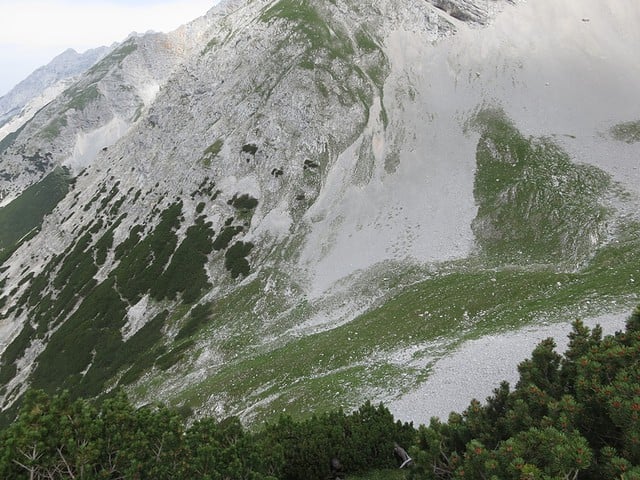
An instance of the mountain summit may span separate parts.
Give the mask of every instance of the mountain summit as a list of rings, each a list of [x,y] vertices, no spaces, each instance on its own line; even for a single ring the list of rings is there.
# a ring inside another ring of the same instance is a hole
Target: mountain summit
[[[424,382],[434,362],[464,340],[537,322],[628,310],[638,299],[636,279],[640,248],[638,213],[638,137],[637,82],[640,72],[632,45],[640,45],[640,6],[631,0],[582,0],[523,2],[479,0],[378,0],[366,3],[305,0],[229,0],[174,32],[133,37],[105,56],[18,130],[0,141],[0,406],[10,415],[26,388],[68,389],[76,396],[99,396],[123,387],[140,404],[160,399],[189,409],[195,414],[236,414],[249,421],[287,410],[293,414],[402,396]]]

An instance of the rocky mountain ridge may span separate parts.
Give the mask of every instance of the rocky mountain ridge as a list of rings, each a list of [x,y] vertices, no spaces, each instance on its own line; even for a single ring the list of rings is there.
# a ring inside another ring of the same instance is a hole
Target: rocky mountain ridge
[[[19,122],[13,122],[9,130],[6,124],[17,115],[24,117],[26,112],[20,115],[22,110],[29,104],[45,93],[44,98],[39,100],[32,109],[37,110],[61,93],[63,86],[56,86],[62,81],[63,85],[75,81],[78,75],[84,72],[109,51],[109,47],[104,46],[85,51],[81,54],[72,49],[68,49],[56,57],[46,65],[39,68],[18,84],[0,99],[0,138],[16,130],[36,112],[34,111]]]

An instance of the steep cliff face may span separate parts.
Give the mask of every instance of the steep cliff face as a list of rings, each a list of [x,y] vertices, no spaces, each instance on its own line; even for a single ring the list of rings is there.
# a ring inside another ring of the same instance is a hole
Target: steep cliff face
[[[639,40],[632,26],[640,10],[625,0],[603,7],[595,0],[537,5],[502,2],[383,0],[368,3],[301,0],[236,0],[226,2],[176,32],[133,37],[112,51],[0,146],[1,227],[22,217],[21,233],[0,238],[0,373],[2,409],[10,409],[28,385],[47,389],[68,388],[77,395],[99,395],[121,385],[141,403],[158,398],[203,412],[242,414],[246,419],[361,402],[362,398],[391,399],[423,382],[434,360],[465,339],[543,319],[618,310],[638,300],[632,263],[638,258],[638,143],[632,140],[637,113],[629,101],[640,73],[625,44],[617,42],[610,32],[623,30],[631,43]],[[36,211],[21,215],[36,197],[43,200]],[[577,73],[587,80],[576,87],[571,81]],[[544,25],[546,36],[529,33]]]

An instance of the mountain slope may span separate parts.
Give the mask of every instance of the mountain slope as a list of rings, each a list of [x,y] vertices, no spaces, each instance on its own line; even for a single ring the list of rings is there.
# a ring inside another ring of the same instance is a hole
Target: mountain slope
[[[5,95],[0,98],[0,138],[14,131],[27,121],[36,111],[58,95],[66,85],[79,75],[88,69],[109,51],[109,47],[102,47],[88,50],[81,54],[72,49],[67,50],[54,58],[49,64],[39,68],[13,88]]]
[[[76,395],[99,395],[120,385],[142,403],[161,398],[201,413],[238,414],[248,420],[285,410],[298,414],[320,408],[357,405],[364,398],[391,399],[421,384],[435,360],[466,339],[543,320],[624,310],[639,300],[634,270],[639,254],[637,143],[633,141],[634,105],[629,101],[640,73],[626,42],[617,42],[611,31],[625,32],[631,44],[639,40],[633,26],[640,9],[627,0],[618,0],[603,7],[596,0],[530,4],[501,2],[378,0],[366,8],[354,2],[237,0],[226,2],[176,33],[134,38],[107,56],[24,127],[5,147],[0,162],[3,194],[8,207],[21,191],[60,164],[80,172],[70,190],[43,222],[40,231],[23,240],[2,264],[0,390],[3,409],[13,408],[28,384],[48,390],[67,387]],[[530,34],[544,25],[546,35]]]

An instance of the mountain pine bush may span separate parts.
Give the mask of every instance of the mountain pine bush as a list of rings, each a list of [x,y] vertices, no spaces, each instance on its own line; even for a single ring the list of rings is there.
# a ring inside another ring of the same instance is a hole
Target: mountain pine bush
[[[579,321],[575,321],[567,352],[562,356],[554,351],[555,343],[550,339],[541,342],[532,353],[532,357],[519,365],[520,379],[512,392],[505,382],[487,400],[485,406],[474,400],[462,414],[452,413],[446,423],[433,418],[429,426],[421,426],[412,452],[417,464],[410,477],[414,479],[612,479],[640,479],[640,371],[638,367],[640,356],[640,307],[627,320],[626,330],[603,338],[599,326],[591,330]]]

